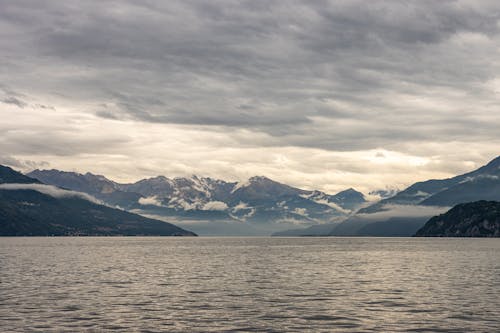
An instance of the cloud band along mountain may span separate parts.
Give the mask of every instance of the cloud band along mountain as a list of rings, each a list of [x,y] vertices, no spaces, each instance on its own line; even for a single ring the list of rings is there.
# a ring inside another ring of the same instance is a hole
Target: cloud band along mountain
[[[414,234],[430,217],[445,212],[452,206],[462,203],[481,200],[491,200],[500,201],[500,155],[484,166],[471,172],[451,178],[440,180],[430,180],[416,183],[390,198],[382,200],[368,207],[360,209],[357,214],[334,228],[329,234],[333,235],[396,236],[409,236]]]
[[[194,229],[210,234],[226,234],[224,228],[233,230],[229,234],[269,234],[275,231],[285,229],[295,225],[304,226],[320,223],[326,223],[347,216],[367,201],[360,192],[350,189],[331,195],[318,191],[307,191],[276,182],[268,178],[260,176],[253,177],[244,182],[239,183],[195,176],[188,178],[169,178],[162,176],[141,180],[132,184],[120,184],[112,181],[103,176],[88,173],[84,174],[54,170],[35,170],[28,175],[46,183],[73,190],[87,193],[111,205],[115,205],[144,214],[166,218],[173,218],[180,223],[189,223]]]
[[[97,203],[95,199],[91,198],[88,194],[64,190],[53,186],[41,184],[38,180],[25,176],[7,167],[0,166],[0,236],[108,236],[121,235],[130,236],[134,235],[155,236],[196,236],[192,233],[169,223],[151,219]]]
[[[388,198],[383,199],[367,207],[359,209],[357,213],[350,216],[342,222],[332,226],[330,230],[323,233],[323,235],[340,236],[411,236],[428,221],[431,217],[445,212],[452,206],[463,203],[481,200],[489,200],[500,201],[500,157],[497,157],[486,165],[468,173],[447,179],[437,180],[430,180],[416,183]],[[312,229],[304,229],[302,233],[295,229],[292,234],[296,235],[300,234],[304,235],[313,234],[318,235],[317,230],[323,231],[324,227]]]

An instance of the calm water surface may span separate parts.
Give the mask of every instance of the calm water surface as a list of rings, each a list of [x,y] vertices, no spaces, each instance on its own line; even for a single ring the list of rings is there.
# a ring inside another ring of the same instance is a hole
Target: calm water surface
[[[77,331],[206,332],[213,331],[304,332],[500,332],[500,239],[335,238],[0,238],[0,331],[73,332]]]

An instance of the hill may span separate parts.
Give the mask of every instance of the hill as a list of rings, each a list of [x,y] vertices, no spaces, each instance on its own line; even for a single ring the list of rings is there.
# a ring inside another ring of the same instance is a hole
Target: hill
[[[479,201],[475,202],[462,204],[457,205],[445,213],[432,218],[420,229],[416,232],[415,236],[422,237],[500,237],[500,202],[490,201]]]

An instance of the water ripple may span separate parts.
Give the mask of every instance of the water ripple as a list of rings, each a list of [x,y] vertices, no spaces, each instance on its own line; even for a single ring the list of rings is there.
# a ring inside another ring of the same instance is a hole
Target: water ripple
[[[175,332],[496,332],[500,326],[500,267],[498,263],[500,244],[499,240],[462,239],[358,238],[154,238],[0,238],[0,325],[2,332],[98,332],[102,331]]]

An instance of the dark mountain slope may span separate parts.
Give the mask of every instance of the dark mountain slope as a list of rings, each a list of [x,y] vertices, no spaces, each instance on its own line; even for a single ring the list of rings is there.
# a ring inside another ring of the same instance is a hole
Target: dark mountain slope
[[[89,201],[94,199],[85,194],[67,191],[40,183],[38,180],[26,176],[8,167],[0,166],[0,236],[32,236],[95,235],[148,235],[169,236],[173,235],[194,236],[195,234],[168,223],[147,218],[121,210],[112,208]]]
[[[20,183],[25,184],[36,183],[40,183],[40,181],[36,179],[26,176],[8,167],[1,165],[0,166],[0,184],[5,183]]]
[[[447,212],[438,216],[432,218],[420,229],[416,232],[416,236],[423,237],[500,237],[500,202],[490,201],[479,201],[470,203],[460,204],[454,207]]]
[[[420,205],[437,206],[453,206],[457,204],[475,201],[479,199],[483,200],[500,201],[500,177],[491,175],[493,176],[479,176],[466,182],[460,183],[450,188],[437,193],[421,202]]]
[[[190,232],[165,222],[150,219],[120,210],[96,204],[77,197],[57,198],[32,190],[0,190],[0,236],[58,236],[81,235],[90,236],[133,235],[170,236],[174,235],[195,236]]]

